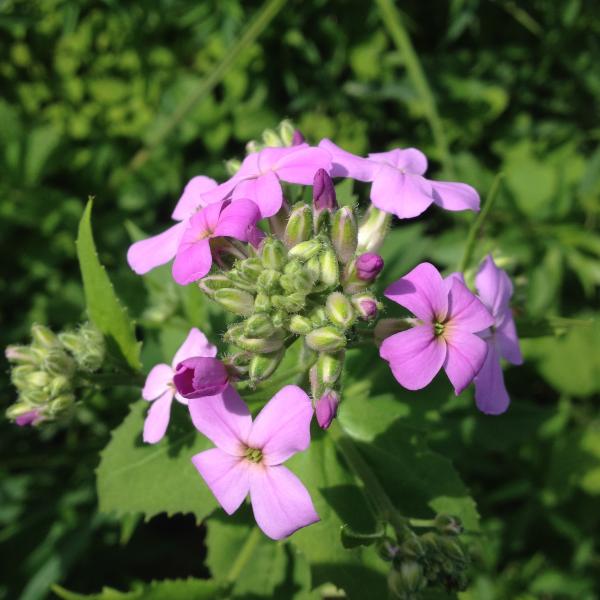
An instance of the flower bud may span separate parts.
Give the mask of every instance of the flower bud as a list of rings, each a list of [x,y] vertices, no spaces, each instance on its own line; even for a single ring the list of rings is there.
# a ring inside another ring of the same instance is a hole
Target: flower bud
[[[283,328],[288,319],[288,316],[286,312],[282,310],[277,310],[271,314],[272,321],[275,329]]]
[[[320,384],[317,374],[317,368],[315,363],[309,370],[309,381],[311,390],[311,394],[314,399],[320,398],[322,390],[322,386]],[[305,343],[304,346],[308,347]]]
[[[36,371],[28,375],[27,381],[30,387],[35,388],[44,388],[48,385],[50,381],[50,377],[47,372],[43,371]]]
[[[228,288],[224,289],[220,289],[214,292],[213,299],[228,311],[241,316],[248,316],[252,314],[254,305],[254,297],[248,292],[232,288]]]
[[[337,207],[337,203],[335,189],[331,177],[324,169],[320,168],[315,174],[313,182],[313,210],[315,217],[323,211],[333,212]]]
[[[305,335],[309,333],[314,327],[310,320],[305,317],[298,315],[294,315],[290,320],[288,327],[291,332],[300,335]]]
[[[289,147],[293,145],[293,140],[295,131],[293,123],[290,120],[286,119],[280,122],[278,129],[278,133],[281,140],[284,146]]]
[[[284,354],[283,348],[279,351],[269,354],[259,354],[252,357],[249,368],[249,377],[252,382],[258,382],[266,379],[272,375],[280,364]]]
[[[319,256],[320,270],[320,281],[327,287],[335,286],[339,284],[339,267],[335,253],[332,248],[328,248]]]
[[[354,321],[354,311],[350,300],[343,294],[339,292],[333,292],[327,297],[326,304],[326,312],[329,319],[333,324],[338,326],[343,329],[347,329]]]
[[[39,355],[34,349],[29,346],[23,345],[8,345],[5,350],[5,356],[10,362],[17,363],[30,364],[34,365],[38,363],[39,359]]]
[[[285,199],[283,199],[281,209],[275,214],[268,218],[269,226],[271,234],[277,238],[284,239],[284,236],[287,223],[290,216],[290,208]]]
[[[21,393],[18,397],[24,402],[30,405],[42,406],[48,403],[49,397],[48,393],[42,389],[38,389],[30,388]]]
[[[343,348],[346,344],[346,339],[343,333],[331,326],[326,326],[314,330],[305,337],[307,345],[317,351],[330,352],[335,351]]]
[[[374,331],[374,340],[377,346],[380,346],[385,339],[396,333],[410,329],[413,324],[417,320],[409,318],[388,318],[386,319],[380,319],[375,326]]]
[[[247,154],[251,154],[259,152],[262,148],[262,145],[260,144],[255,140],[250,140],[250,141],[246,143],[245,148]]]
[[[31,335],[33,339],[33,344],[39,347],[49,349],[59,345],[58,338],[48,327],[38,324],[36,324],[31,327]]]
[[[384,264],[383,258],[379,255],[375,253],[367,252],[369,253],[364,253],[357,257],[356,262],[357,275],[362,280],[371,283],[375,280],[383,268]]]
[[[21,427],[24,426],[35,425],[43,420],[42,413],[37,409],[33,409],[25,403],[17,402],[8,408],[5,413],[7,418],[15,422],[15,424]]]
[[[275,295],[271,297],[271,300],[273,307],[283,310],[289,313],[298,312],[305,306],[305,295],[299,292],[295,292],[285,296],[281,295]]]
[[[29,378],[32,373],[36,372],[36,368],[32,365],[17,365],[11,369],[10,374],[11,378],[11,382],[19,389],[24,389],[29,387]]]
[[[71,387],[71,382],[69,378],[63,375],[57,375],[50,381],[49,388],[49,392],[51,397],[56,397],[63,393],[70,391]]]
[[[318,327],[323,326],[329,323],[329,319],[328,319],[326,311],[323,307],[317,307],[309,314],[312,324],[313,322],[314,327]]]
[[[320,383],[327,387],[332,387],[338,380],[341,374],[344,360],[345,352],[342,351],[334,354],[321,352],[317,360],[317,376]]]
[[[332,390],[327,390],[317,401],[315,405],[315,413],[319,426],[323,429],[327,429],[337,414],[337,412],[340,400],[338,393]]]
[[[259,292],[256,296],[254,302],[254,310],[257,312],[267,312],[271,310],[272,305],[269,296],[263,293]]]
[[[269,316],[263,313],[251,315],[244,323],[244,334],[249,337],[269,337],[274,331],[274,326]]]
[[[266,238],[262,245],[260,253],[263,266],[267,269],[272,269],[276,271],[282,270],[287,260],[287,252],[285,247],[282,242],[274,238]]]
[[[292,257],[297,258],[303,261],[307,261],[318,254],[322,248],[321,242],[317,239],[312,239],[302,242],[301,242],[290,249],[289,254]]]
[[[332,243],[338,258],[342,264],[346,264],[354,256],[357,245],[357,226],[355,217],[353,211],[348,207],[343,207],[336,211],[332,219],[331,234]]]
[[[371,205],[360,223],[358,231],[358,239],[357,252],[361,253],[368,252],[376,252],[382,245],[388,230],[391,219],[391,215],[378,209],[373,205]]]
[[[293,134],[291,146],[296,146],[301,144],[305,142],[305,139],[301,132],[297,129],[296,129]]]
[[[248,280],[255,282],[263,271],[263,265],[261,260],[257,257],[251,257],[253,258],[248,258],[240,262],[238,267],[242,274],[247,277]]]
[[[435,521],[435,526],[438,531],[443,534],[450,535],[458,535],[463,532],[463,528],[461,520],[457,517],[451,515],[441,514],[436,516]]]
[[[253,279],[242,272],[236,268],[233,268],[228,271],[226,276],[230,282],[230,288],[232,284],[236,288],[252,293],[256,291],[256,283]]]
[[[321,275],[321,268],[319,256],[314,256],[306,262],[304,266],[306,271],[314,282],[318,281]]]
[[[375,318],[378,312],[379,304],[374,294],[366,293],[359,293],[352,296],[351,301],[359,317],[367,321]]]
[[[64,394],[59,396],[50,402],[48,406],[48,410],[50,414],[54,417],[66,412],[73,408],[75,401],[75,396],[72,394]]]
[[[279,282],[281,275],[277,270],[267,269],[262,272],[259,277],[257,282],[257,286],[260,291],[268,294],[276,291],[279,287]]]
[[[212,298],[217,290],[226,288],[230,288],[232,283],[228,277],[224,275],[209,275],[200,280],[198,283],[199,288],[207,295]]]
[[[61,375],[70,376],[76,371],[76,365],[73,359],[63,350],[59,348],[50,349],[44,359],[43,366],[51,375]]]
[[[278,333],[268,338],[251,338],[241,335],[236,336],[234,340],[235,345],[236,345],[243,349],[253,353],[259,353],[259,354],[275,352],[283,347],[284,337]]]
[[[282,146],[282,141],[279,136],[274,130],[270,129],[263,130],[262,136],[265,146],[270,147],[278,147]]]
[[[309,206],[302,203],[295,206],[290,215],[285,229],[284,238],[285,245],[289,248],[293,247],[309,239],[312,234],[312,214]]]
[[[312,277],[307,270],[303,269],[293,275],[283,274],[279,282],[282,288],[287,292],[291,293],[295,291],[302,292],[306,294],[310,293],[313,287],[314,282]]]
[[[225,167],[227,172],[230,177],[236,174],[239,170],[241,166],[241,161],[237,159],[230,159],[226,161],[225,162]]]
[[[229,382],[229,376],[224,365],[220,360],[210,357],[192,357],[184,360],[176,365],[175,373],[173,377],[173,382],[177,391],[183,398],[191,399],[220,394],[227,386]]]
[[[419,563],[415,561],[403,561],[397,570],[392,571],[388,580],[392,591],[402,598],[410,597],[424,588],[426,584],[426,580],[423,575],[423,570]]]

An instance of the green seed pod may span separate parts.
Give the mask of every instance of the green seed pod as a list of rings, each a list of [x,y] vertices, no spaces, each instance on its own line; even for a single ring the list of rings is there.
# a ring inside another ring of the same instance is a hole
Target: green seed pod
[[[343,333],[334,327],[326,326],[314,330],[306,336],[306,343],[315,350],[325,352],[331,352],[342,349],[346,344],[346,339]]]
[[[48,327],[38,324],[36,324],[31,327],[31,335],[33,339],[33,345],[40,348],[49,349],[59,345],[59,339]]]
[[[312,234],[312,211],[308,205],[301,203],[295,206],[290,214],[284,235],[284,243],[289,248],[293,247],[309,239]]]
[[[199,288],[206,294],[211,298],[217,290],[227,288],[231,288],[232,283],[227,276],[223,275],[212,275],[202,278],[198,284]]]
[[[343,207],[336,211],[332,219],[331,234],[332,243],[338,258],[342,264],[346,264],[355,255],[357,244],[357,226],[353,211],[348,207]]]
[[[268,312],[271,310],[272,306],[271,300],[267,294],[261,293],[259,292],[256,296],[254,303],[254,310],[257,312]]]
[[[228,311],[241,316],[250,316],[253,312],[254,302],[254,298],[250,293],[233,288],[227,289],[220,289],[214,292],[213,299]]]
[[[290,320],[288,327],[291,332],[300,335],[305,335],[309,333],[315,327],[308,318],[298,315],[294,315]]]
[[[274,333],[275,328],[269,316],[263,313],[259,313],[250,316],[244,323],[244,334],[248,337],[268,337]]]
[[[354,310],[350,301],[345,295],[340,292],[333,292],[327,297],[326,304],[326,312],[329,319],[333,324],[343,329],[346,329],[350,327],[354,321],[355,317]]]
[[[341,374],[345,356],[345,352],[342,351],[334,354],[321,352],[317,360],[317,376],[321,384],[326,387],[332,387],[338,380]]]
[[[255,383],[266,379],[272,375],[279,365],[284,355],[284,350],[282,349],[278,351],[270,354],[263,354],[255,355],[250,362],[249,371],[250,380]]]
[[[275,238],[266,238],[262,244],[260,252],[263,266],[267,269],[272,269],[276,271],[281,271],[285,265],[287,258],[287,252],[283,243]]]
[[[318,239],[311,239],[306,241],[301,242],[290,249],[289,254],[292,257],[300,259],[302,261],[307,261],[321,252],[322,244]]]
[[[270,269],[263,271],[258,278],[257,285],[259,291],[268,294],[275,292],[279,289],[279,282],[281,275],[278,271]]]
[[[332,248],[328,248],[319,256],[320,270],[320,281],[328,287],[331,287],[339,285],[339,267],[336,255]]]

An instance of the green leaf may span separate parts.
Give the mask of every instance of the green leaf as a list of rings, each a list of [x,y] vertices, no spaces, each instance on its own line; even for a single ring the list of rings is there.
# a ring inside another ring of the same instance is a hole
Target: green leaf
[[[158,444],[150,445],[142,443],[143,423],[149,404],[143,400],[132,405],[131,412],[119,427],[113,431],[111,440],[101,454],[101,460],[97,472],[97,487],[100,512],[115,512],[120,515],[131,513],[142,513],[146,520],[164,511],[169,515],[177,513],[193,513],[198,521],[204,519],[217,505],[214,497],[192,464],[191,457],[197,453],[212,447],[212,443],[196,431],[190,421],[186,406],[173,402],[171,420],[167,434]]]
[[[218,584],[210,580],[191,579],[157,581],[145,584],[134,586],[134,589],[128,592],[122,592],[105,586],[98,594],[80,594],[69,591],[57,585],[52,588],[57,595],[64,600],[177,600],[181,599],[200,600],[213,600],[217,597],[222,597],[221,589]]]
[[[76,246],[83,282],[88,314],[90,319],[107,338],[110,350],[118,355],[132,368],[137,371],[141,370],[140,353],[140,345],[135,338],[134,325],[127,315],[127,311],[120,303],[105,269],[99,261],[93,237],[91,225],[91,215],[93,200],[90,198],[80,222]]]

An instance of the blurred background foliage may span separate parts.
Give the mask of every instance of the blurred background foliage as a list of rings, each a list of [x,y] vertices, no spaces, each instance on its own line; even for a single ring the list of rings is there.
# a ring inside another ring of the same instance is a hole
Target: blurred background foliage
[[[1,0],[0,7],[0,248],[3,257],[0,284],[0,345],[25,340],[32,321],[58,328],[82,320],[84,307],[73,239],[87,195],[96,195],[94,228],[101,258],[133,314],[151,329],[184,306],[183,315],[193,315],[185,296],[159,279],[148,279],[149,294],[125,264],[125,253],[136,226],[149,233],[162,230],[186,180],[199,173],[225,178],[224,159],[243,154],[244,143],[289,116],[312,143],[326,136],[356,154],[407,145],[421,148],[431,159],[431,175],[470,182],[485,195],[496,173],[505,173],[500,195],[475,251],[476,260],[492,250],[516,278],[516,314],[530,319],[557,316],[596,321],[593,325],[565,328],[560,337],[545,336],[523,341],[527,364],[506,374],[514,404],[506,416],[494,419],[477,415],[468,394],[444,403],[439,396],[423,403],[430,444],[450,457],[479,505],[485,537],[465,600],[597,598],[599,570],[600,422],[597,409],[600,390],[600,329],[597,321],[600,278],[600,68],[600,6],[591,0],[530,1],[495,0],[407,1],[398,3],[404,26],[432,91],[445,142],[432,135],[430,111],[405,48],[396,47],[390,20],[382,17],[386,2],[294,0],[274,6],[272,21],[252,43],[246,44],[206,94],[206,81],[229,55],[261,3],[237,0],[157,0],[151,3],[69,0]],[[122,523],[97,513],[93,471],[110,430],[124,418],[132,394],[117,389],[110,398],[95,397],[70,431],[23,431],[1,423],[0,500],[0,599],[34,600],[48,597],[51,583],[90,593],[105,584],[126,588],[132,580],[207,575],[202,530],[191,517],[158,517],[145,524]],[[395,228],[384,250],[390,276],[400,275],[425,258],[451,270],[459,263],[470,216],[431,210],[424,217]],[[145,350],[147,362],[174,344],[169,326]],[[2,362],[1,393],[7,405],[13,396]]]

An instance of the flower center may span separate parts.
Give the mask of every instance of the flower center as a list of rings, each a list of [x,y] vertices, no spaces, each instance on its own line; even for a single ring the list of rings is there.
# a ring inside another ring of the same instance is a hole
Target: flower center
[[[251,448],[247,448],[245,453],[244,455],[246,459],[252,462],[257,463],[261,462],[261,461],[263,457],[262,451],[259,449]]]
[[[435,322],[434,325],[434,334],[437,338],[443,334],[445,326],[444,323],[439,322]]]

